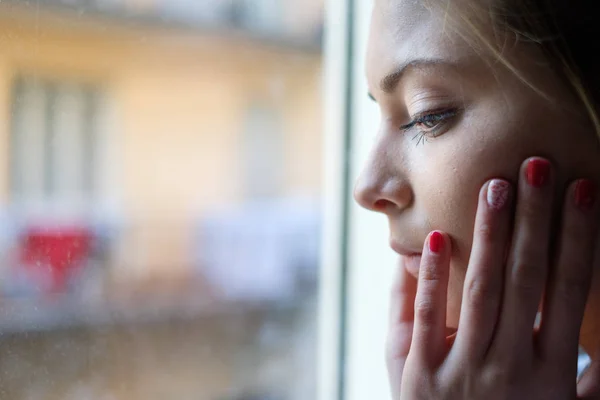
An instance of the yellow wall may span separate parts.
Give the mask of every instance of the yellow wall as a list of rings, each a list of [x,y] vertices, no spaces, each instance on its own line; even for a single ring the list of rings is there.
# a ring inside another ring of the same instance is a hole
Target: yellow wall
[[[125,219],[124,236],[117,249],[119,276],[142,273],[184,270],[190,265],[192,227],[200,213],[225,205],[239,203],[243,198],[239,159],[243,118],[247,108],[254,99],[265,99],[281,109],[285,128],[285,194],[318,194],[321,168],[320,57],[316,54],[277,50],[245,40],[138,28],[127,29],[106,22],[96,23],[83,19],[64,20],[41,12],[37,17],[28,10],[0,8],[0,174],[0,200],[6,204],[8,189],[8,138],[10,126],[10,86],[15,74],[22,73],[99,83],[106,88],[115,119],[111,122],[113,158],[107,168],[113,168],[112,185],[118,195],[120,210]]]

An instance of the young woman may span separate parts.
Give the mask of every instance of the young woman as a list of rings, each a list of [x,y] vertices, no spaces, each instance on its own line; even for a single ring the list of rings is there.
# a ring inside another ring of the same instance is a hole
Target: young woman
[[[394,399],[569,399],[598,397],[600,382],[600,296],[600,248],[597,235],[600,216],[597,185],[600,180],[600,120],[597,113],[600,96],[600,25],[594,15],[593,2],[560,0],[375,0],[366,66],[370,95],[380,106],[381,122],[370,160],[358,182],[355,196],[360,205],[388,216],[391,246],[401,257],[398,279],[393,289],[388,349],[388,366]],[[577,377],[578,347],[583,347],[593,360],[584,377]]]

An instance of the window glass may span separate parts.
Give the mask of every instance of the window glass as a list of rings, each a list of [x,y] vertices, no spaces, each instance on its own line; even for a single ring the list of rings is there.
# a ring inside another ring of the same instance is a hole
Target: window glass
[[[0,0],[0,214],[0,399],[111,399],[303,400],[317,398],[317,307],[323,219],[321,201],[323,167],[322,36],[324,21],[322,0],[48,0],[44,1]]]

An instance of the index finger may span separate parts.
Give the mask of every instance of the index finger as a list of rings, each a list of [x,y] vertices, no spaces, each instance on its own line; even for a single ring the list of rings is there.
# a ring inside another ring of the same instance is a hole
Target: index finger
[[[438,231],[434,231],[428,237],[425,243],[419,270],[418,285],[415,307],[415,321],[410,352],[415,356],[424,367],[437,368],[442,361],[447,346],[446,333],[446,323],[447,295],[449,279],[449,271],[451,251],[451,244],[448,236]]]

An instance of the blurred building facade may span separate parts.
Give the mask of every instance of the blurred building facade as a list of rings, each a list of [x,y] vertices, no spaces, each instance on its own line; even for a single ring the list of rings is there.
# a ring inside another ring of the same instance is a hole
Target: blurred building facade
[[[71,268],[78,268],[77,284],[83,304],[122,301],[134,308],[161,297],[188,296],[197,305],[196,297],[269,300],[269,292],[287,294],[301,282],[313,280],[318,238],[318,202],[321,172],[321,68],[322,4],[320,0],[39,0],[0,1],[0,184],[0,283],[0,297],[5,305],[13,298],[34,298],[48,303],[47,293],[66,290]],[[0,327],[17,332],[38,323],[15,318]],[[279,251],[298,241],[307,243],[308,247]],[[256,273],[243,277],[241,272],[256,265]],[[256,330],[259,338],[265,335],[264,327]],[[257,254],[255,264],[246,262]]]
[[[254,200],[292,196],[317,197],[319,190],[321,160],[320,147],[320,57],[318,44],[321,16],[318,1],[312,13],[303,6],[304,15],[282,1],[105,1],[21,1],[3,2],[0,14],[0,137],[4,163],[0,164],[0,193],[5,216],[17,225],[86,221],[110,225],[119,239],[111,243],[111,270],[123,277],[177,270],[187,271],[195,261],[194,225],[200,217]]]

